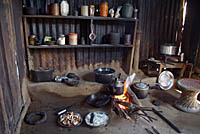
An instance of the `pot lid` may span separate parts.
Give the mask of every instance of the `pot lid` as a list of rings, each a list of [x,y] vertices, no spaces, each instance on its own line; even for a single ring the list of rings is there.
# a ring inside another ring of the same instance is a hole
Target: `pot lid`
[[[158,82],[159,84],[161,89],[166,90],[170,89],[173,85],[174,83],[174,75],[169,71],[164,71],[159,75]]]
[[[135,84],[137,86],[135,87],[142,88],[143,89],[148,87],[146,83],[139,82]]]

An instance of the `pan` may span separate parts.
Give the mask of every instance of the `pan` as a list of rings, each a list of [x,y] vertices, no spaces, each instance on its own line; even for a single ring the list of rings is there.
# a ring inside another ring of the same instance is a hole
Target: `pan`
[[[87,103],[92,106],[97,108],[102,107],[108,104],[109,103],[111,98],[110,99],[110,95],[107,95],[109,94],[102,92],[98,92],[100,93],[96,93],[89,96],[87,100]]]

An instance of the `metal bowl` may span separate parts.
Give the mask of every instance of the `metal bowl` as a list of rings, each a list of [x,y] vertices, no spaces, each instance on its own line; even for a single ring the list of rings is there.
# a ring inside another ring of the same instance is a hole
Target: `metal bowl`
[[[164,90],[168,90],[169,89],[173,86],[174,82],[174,75],[169,71],[163,71],[159,76],[158,81],[160,88]]]
[[[76,127],[81,125],[83,120],[80,114],[78,113],[73,113],[79,116],[81,120],[77,125],[68,126],[63,124],[60,120],[60,116],[61,116],[67,113],[68,112],[61,114],[58,119],[58,123],[60,126],[69,128]]]

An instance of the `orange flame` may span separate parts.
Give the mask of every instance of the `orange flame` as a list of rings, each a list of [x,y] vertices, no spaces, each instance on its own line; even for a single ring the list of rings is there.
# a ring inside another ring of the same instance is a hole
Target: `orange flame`
[[[124,89],[123,94],[119,95],[115,95],[114,98],[123,102],[129,102],[129,97],[127,93],[127,89],[125,81],[124,83]],[[119,107],[124,110],[128,108],[128,107],[125,106],[121,104],[118,104]]]

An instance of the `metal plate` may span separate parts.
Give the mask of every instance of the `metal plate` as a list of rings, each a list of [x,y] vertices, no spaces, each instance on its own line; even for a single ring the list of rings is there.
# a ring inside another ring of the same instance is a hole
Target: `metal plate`
[[[88,126],[95,127],[106,126],[108,124],[109,118],[108,114],[105,112],[100,111],[96,111],[96,112],[91,112],[86,115],[85,117],[85,121]],[[94,117],[92,123],[91,121],[91,117],[92,113],[94,114]]]
[[[164,90],[168,90],[169,89],[173,86],[174,82],[174,75],[169,71],[163,71],[159,76],[158,81],[160,88]]]

